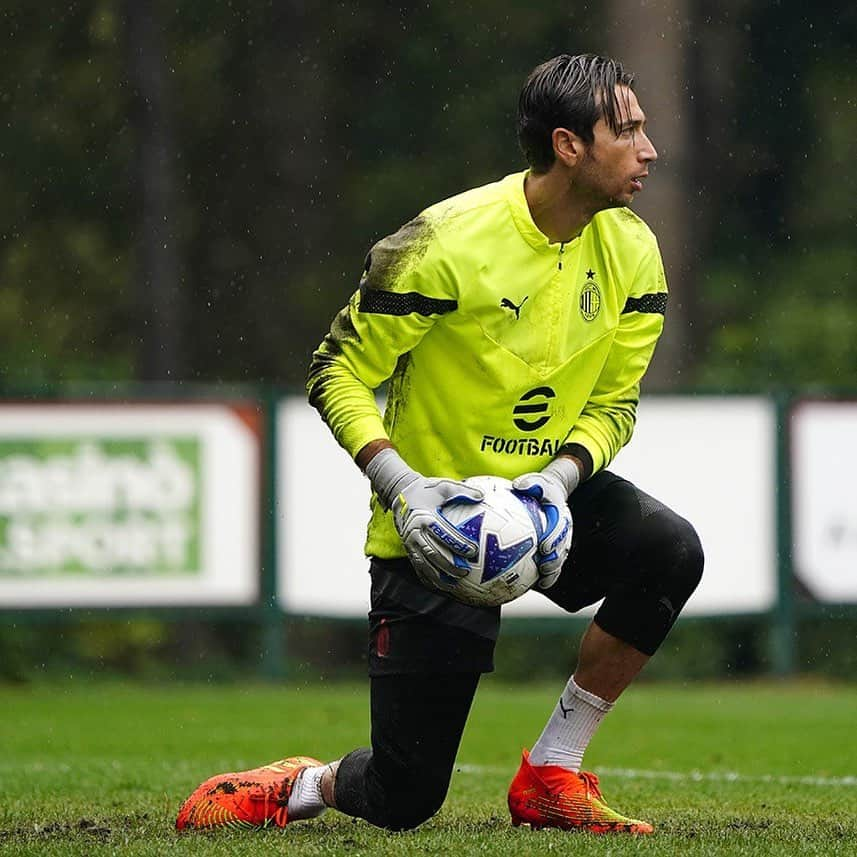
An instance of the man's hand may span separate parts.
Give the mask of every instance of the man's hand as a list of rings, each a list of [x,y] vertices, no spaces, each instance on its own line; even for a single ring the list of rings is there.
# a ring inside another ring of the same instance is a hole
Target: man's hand
[[[439,514],[440,507],[452,500],[476,503],[483,499],[482,492],[455,480],[440,478],[426,478],[408,466],[393,448],[385,448],[375,455],[366,466],[365,470],[382,505],[393,512],[394,523],[417,574],[426,585],[435,588],[442,575],[460,577],[467,573],[466,563],[462,562],[463,568],[455,564],[456,556],[463,561],[476,558],[479,546],[471,539],[465,537]]]
[[[405,487],[393,500],[392,507],[394,522],[415,570],[424,583],[434,588],[443,575],[458,577],[464,576],[468,569],[465,561],[460,568],[456,561],[459,556],[462,560],[475,559],[478,554],[478,543],[464,536],[439,514],[440,507],[452,500],[476,503],[483,498],[482,492],[456,481],[447,479],[430,479],[417,475],[416,479]],[[452,561],[443,550],[442,546],[452,554]]]
[[[546,519],[546,525],[540,539],[538,561],[540,578],[537,585],[540,589],[548,589],[556,582],[571,546],[573,525],[567,499],[580,482],[580,472],[574,461],[567,457],[558,457],[549,463],[542,471],[524,474],[513,481],[513,489],[538,500]]]

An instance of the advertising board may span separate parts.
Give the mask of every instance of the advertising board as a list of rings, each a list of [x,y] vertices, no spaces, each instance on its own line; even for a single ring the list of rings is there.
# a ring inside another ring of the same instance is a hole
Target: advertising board
[[[691,521],[699,532],[706,556],[706,569],[702,583],[685,610],[696,615],[761,612],[770,609],[776,596],[775,465],[775,415],[772,403],[763,397],[650,397],[641,401],[636,435],[610,467]],[[292,612],[333,616],[363,616],[368,609],[368,562],[362,554],[368,513],[369,484],[343,450],[339,448],[320,418],[301,398],[282,400],[278,417],[279,589],[282,607]],[[508,616],[563,616],[558,607],[532,591],[503,609]]]
[[[0,608],[22,607],[250,604],[257,598],[259,554],[259,413],[253,406],[220,404],[56,404],[0,405]]]
[[[794,553],[793,566],[796,577],[805,594],[816,601],[830,603],[857,603],[857,439],[857,401],[804,401],[797,405],[791,415],[792,488]]]

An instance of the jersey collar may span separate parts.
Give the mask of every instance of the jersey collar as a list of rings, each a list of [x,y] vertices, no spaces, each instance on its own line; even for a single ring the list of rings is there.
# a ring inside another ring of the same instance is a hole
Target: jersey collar
[[[559,245],[559,241],[551,244],[547,236],[539,230],[532,218],[524,191],[524,183],[529,170],[506,176],[503,180],[505,192],[512,218],[517,229],[526,242],[536,250],[555,252]]]

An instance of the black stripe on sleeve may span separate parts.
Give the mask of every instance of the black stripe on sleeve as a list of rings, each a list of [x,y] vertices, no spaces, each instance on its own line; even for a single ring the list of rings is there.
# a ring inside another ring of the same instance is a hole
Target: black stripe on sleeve
[[[402,316],[414,313],[424,316],[437,315],[442,315],[456,310],[458,305],[456,300],[431,298],[416,292],[400,293],[381,290],[365,289],[361,291],[359,307],[359,312],[398,316]]]
[[[667,293],[649,293],[638,298],[632,297],[628,298],[622,312],[625,313],[633,312],[665,314],[667,303]]]

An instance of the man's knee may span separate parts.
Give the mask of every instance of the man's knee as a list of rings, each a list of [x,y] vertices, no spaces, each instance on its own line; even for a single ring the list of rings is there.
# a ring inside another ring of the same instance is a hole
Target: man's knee
[[[382,816],[381,826],[394,831],[409,830],[417,827],[435,815],[441,807],[446,797],[447,787],[437,785],[421,788],[408,784],[404,787],[400,784],[393,794],[388,795]]]
[[[669,510],[662,510],[650,516],[644,523],[637,552],[637,561],[648,569],[651,577],[656,578],[661,595],[667,597],[677,613],[699,585],[704,565],[704,554],[699,537],[695,529],[688,521]]]
[[[687,521],[666,508],[649,515],[639,531],[628,554],[629,574],[610,592],[596,615],[596,621],[602,629],[618,637],[648,655],[653,655],[668,634],[684,605],[700,581],[703,564],[702,546],[695,530]]]
[[[347,754],[340,765],[336,781],[336,805],[342,812],[362,818],[377,826],[396,831],[414,829],[437,813],[444,801],[448,790],[449,778],[439,775],[437,771],[420,771],[406,765],[403,760],[398,764],[392,764],[390,759],[378,760],[367,747]]]

